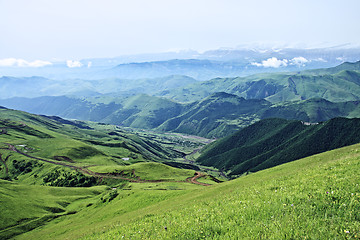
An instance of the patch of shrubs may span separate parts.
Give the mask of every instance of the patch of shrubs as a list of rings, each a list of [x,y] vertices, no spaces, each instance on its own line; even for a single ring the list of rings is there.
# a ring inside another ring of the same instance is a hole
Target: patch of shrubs
[[[101,200],[103,203],[107,202],[111,202],[112,200],[118,196],[118,194],[117,190],[113,190],[111,191],[107,194],[101,198]]]
[[[43,163],[39,163],[35,161],[19,160],[13,160],[12,163],[13,168],[11,168],[10,173],[15,176],[16,175],[30,173],[36,167],[41,167]]]
[[[36,165],[31,161],[29,161],[19,160],[20,161],[15,160],[13,162],[13,166],[16,172],[28,173],[31,172],[34,166],[32,165]]]
[[[85,175],[79,172],[68,172],[60,170],[56,170],[52,172],[43,177],[43,183],[49,186],[66,187],[89,187],[97,184],[97,179],[94,177],[85,176]]]

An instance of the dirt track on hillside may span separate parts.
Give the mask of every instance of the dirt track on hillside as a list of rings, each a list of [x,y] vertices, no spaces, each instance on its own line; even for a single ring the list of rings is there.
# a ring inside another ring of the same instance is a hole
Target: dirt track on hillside
[[[19,150],[13,145],[6,143],[9,147],[8,150],[16,152],[29,158],[45,162],[70,168],[95,177],[99,178],[99,183],[101,183],[103,178],[119,179],[124,180],[131,182],[141,183],[148,182],[186,182],[184,181],[179,181],[163,179],[153,180],[146,180],[136,176],[135,174],[135,170],[132,171],[132,176],[133,174],[134,178],[130,178],[121,176],[118,174],[106,173],[102,173],[94,172],[90,170],[85,167],[74,166],[67,163],[61,162],[57,162],[32,156]],[[186,179],[187,182],[191,182],[191,183],[205,186],[209,186],[211,184],[206,184],[198,182],[197,179],[206,175],[196,172],[194,177],[190,177]],[[7,170],[7,166],[5,164],[6,168]]]
[[[194,177],[190,177],[186,179],[189,182],[200,185],[206,186],[210,186],[210,184],[202,183],[197,181],[198,178],[203,177],[206,175],[199,172],[196,172]]]

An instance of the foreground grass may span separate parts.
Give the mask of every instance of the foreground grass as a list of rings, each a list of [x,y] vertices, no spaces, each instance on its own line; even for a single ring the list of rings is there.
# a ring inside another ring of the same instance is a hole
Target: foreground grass
[[[108,226],[101,231],[85,237],[83,239],[310,239],[348,239],[360,237],[360,189],[359,185],[360,155],[360,145],[351,146],[310,157],[256,173],[200,191],[192,192],[192,194],[173,199],[173,206],[171,211],[163,211],[158,207],[159,212],[153,211],[145,212],[134,221],[124,224],[120,223]],[[165,203],[163,209],[170,208]]]
[[[78,203],[80,202],[87,201],[104,191],[105,186],[88,188],[65,188],[45,187],[17,184],[2,180],[0,180],[0,193],[1,197],[0,212],[0,238],[4,239],[15,236],[24,232],[29,231],[42,225],[51,220],[69,215],[74,214],[79,210]],[[72,209],[71,210],[70,204],[76,204],[78,206]]]
[[[75,214],[62,217],[54,220],[41,227],[17,236],[17,239],[77,239],[83,236],[96,232],[100,232],[109,227],[119,223],[126,223],[134,219],[144,216],[144,214],[158,213],[163,211],[163,204],[166,205],[175,201],[181,196],[194,190],[204,188],[203,186],[187,183],[132,183],[123,190],[117,189],[109,189],[96,197],[78,204],[72,205],[70,209],[73,210],[79,208],[80,210]]]

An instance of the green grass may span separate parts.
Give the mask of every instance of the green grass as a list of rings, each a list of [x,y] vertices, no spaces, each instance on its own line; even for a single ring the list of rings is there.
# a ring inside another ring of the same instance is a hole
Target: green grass
[[[89,170],[96,172],[105,173],[120,172],[122,171],[130,175],[134,169],[135,175],[143,180],[156,180],[181,181],[185,181],[189,177],[194,175],[195,171],[191,170],[180,169],[168,166],[164,164],[152,162],[144,162],[142,163],[137,163],[127,166],[121,166],[117,165],[109,166],[102,166],[90,167]]]
[[[100,232],[116,223],[121,222],[125,223],[132,219],[143,216],[148,213],[148,208],[151,211],[161,211],[162,207],[160,203],[170,201],[195,189],[205,188],[203,187],[188,183],[148,183],[142,184],[132,183],[123,190],[108,190],[90,201],[86,202],[85,208],[80,207],[81,210],[75,214],[63,217],[50,222],[42,227],[18,236],[17,239],[76,239],[91,232]],[[110,201],[107,200],[112,191],[117,191],[118,195]]]
[[[171,142],[172,138],[157,136],[153,138],[153,135],[132,133],[128,131],[112,125],[89,123],[81,123],[86,126],[89,125],[92,129],[81,129],[72,125],[66,124],[44,117],[7,109],[0,109],[0,129],[6,129],[6,134],[0,134],[0,140],[1,146],[0,153],[6,156],[12,153],[23,159],[24,157],[5,149],[9,147],[5,143],[15,145],[19,150],[32,156],[56,162],[59,156],[63,158],[65,157],[71,161],[66,163],[75,166],[91,166],[127,165],[133,163],[147,161],[161,161],[181,156],[176,148],[167,146],[175,146],[175,142]],[[194,148],[190,143],[181,149]],[[125,162],[124,158],[129,160]]]
[[[196,148],[203,145],[202,141],[184,138],[180,136],[167,136],[163,134],[130,132],[121,128],[104,124],[88,123],[80,123],[86,126],[90,125],[93,129],[83,129],[44,117],[7,109],[0,109],[0,128],[7,130],[0,135],[0,152],[2,160],[0,164],[0,178],[7,179],[13,182],[1,180],[0,189],[1,197],[0,201],[1,219],[0,239],[12,237],[30,239],[36,239],[56,237],[62,239],[64,234],[69,238],[85,234],[90,226],[95,229],[99,229],[103,225],[108,225],[118,221],[127,221],[137,215],[141,216],[143,210],[162,201],[186,194],[190,191],[204,187],[186,182],[186,178],[193,176],[195,171],[172,168],[164,164],[147,161],[168,161],[172,156],[176,157],[183,156],[178,151],[192,152]],[[102,172],[124,171],[131,174],[134,168],[136,177],[146,180],[162,180],[162,182],[130,183],[120,179],[98,178],[94,180],[89,176],[85,176],[72,168],[53,163],[61,163],[76,167],[92,166],[90,170]],[[99,186],[94,188],[68,188],[41,186],[39,185],[74,186],[89,186],[89,184],[104,184],[112,187]],[[14,145],[19,151],[44,160],[31,158],[10,150],[6,143]],[[127,162],[121,158],[131,158]],[[42,231],[49,231],[44,236]],[[37,237],[27,237],[29,235]],[[55,179],[51,178],[56,175]]]
[[[162,203],[162,211],[150,209],[140,217],[129,223],[117,223],[91,235],[84,237],[84,239],[224,239],[344,239],[359,238],[360,234],[360,202],[359,172],[360,168],[360,145],[351,146],[317,155],[269,169],[218,185],[206,188],[178,198]]]
[[[73,214],[82,208],[72,208],[71,203],[76,205],[82,202],[87,201],[102,192],[105,188],[104,186],[100,187],[86,188],[65,188],[43,187],[13,183],[4,180],[0,180],[0,193],[1,197],[0,212],[0,239],[8,238],[24,232],[29,231],[46,223],[50,220],[71,214]]]
[[[137,135],[128,133],[112,126],[93,124],[94,130],[83,130],[73,126],[63,125],[45,118],[7,110],[2,110],[5,116],[19,126],[28,119],[26,131],[21,128],[8,128],[8,134],[0,134],[0,152],[9,169],[13,182],[0,180],[0,221],[1,225],[0,238],[33,239],[118,239],[123,237],[127,239],[303,239],[347,239],[359,237],[360,221],[360,178],[358,173],[360,169],[360,144],[331,151],[247,175],[231,181],[207,187],[197,185],[182,181],[194,175],[194,171],[177,169],[158,163],[142,162],[126,166],[122,153],[135,154],[141,161],[151,156],[165,156],[173,154],[171,150],[164,151],[165,147],[171,145],[171,136],[167,137],[146,132]],[[90,170],[102,172],[125,171],[129,173],[135,168],[135,175],[148,180],[166,179],[170,182],[129,183],[122,181],[106,183],[112,187],[101,186],[89,188],[68,188],[39,186],[43,181],[43,177],[56,170],[75,172],[68,168],[31,159],[6,149],[4,142],[25,146],[18,148],[32,155],[53,160],[54,154],[62,154],[71,158],[76,166],[93,164]],[[180,148],[189,154],[202,143],[188,141]],[[118,147],[111,147],[113,143],[128,143],[119,153]],[[0,172],[2,178],[5,173],[5,166],[2,161]],[[208,178],[199,178],[200,182],[209,182]],[[16,171],[23,166],[23,172]]]

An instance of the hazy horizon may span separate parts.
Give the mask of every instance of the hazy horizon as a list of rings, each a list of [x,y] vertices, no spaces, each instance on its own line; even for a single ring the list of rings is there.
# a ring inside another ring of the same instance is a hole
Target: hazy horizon
[[[119,56],[186,50],[190,49],[201,52],[208,50],[246,46],[290,47],[317,48],[348,44],[352,46],[360,46],[360,33],[354,25],[360,21],[360,16],[357,11],[360,7],[360,2],[355,0],[335,1],[289,1],[281,0],[268,2],[264,0],[246,1],[225,0],[171,1],[160,0],[150,1],[141,0],[129,1],[106,0],[102,1],[93,0],[85,1],[55,0],[51,1],[39,0],[0,0],[0,28],[2,32],[0,59],[24,59],[28,61],[46,61],[67,60],[71,61],[89,58],[114,57]]]

